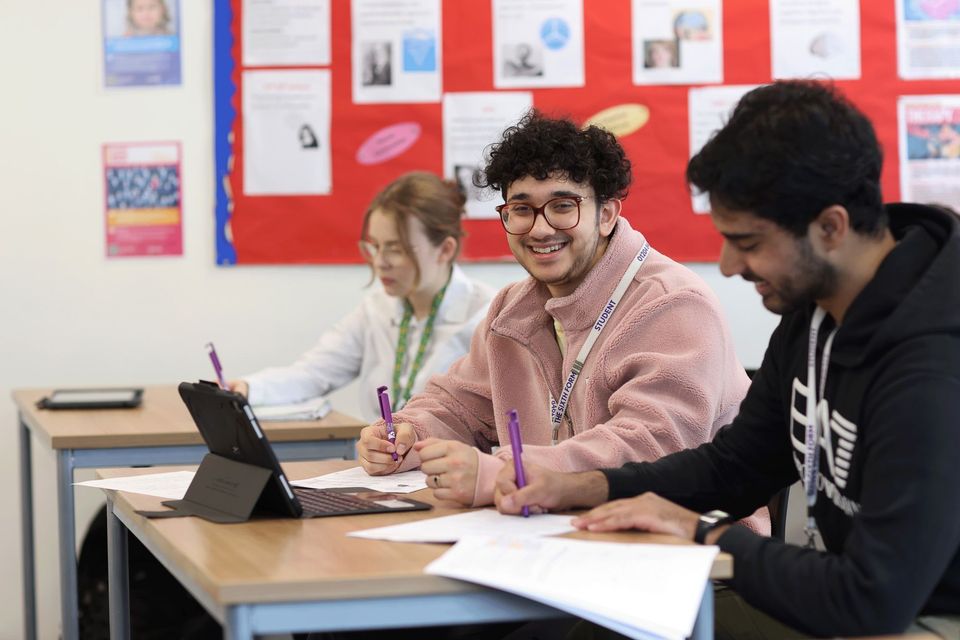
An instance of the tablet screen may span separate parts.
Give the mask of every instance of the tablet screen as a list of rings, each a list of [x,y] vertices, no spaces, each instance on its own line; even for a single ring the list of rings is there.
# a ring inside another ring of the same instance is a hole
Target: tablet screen
[[[137,389],[100,389],[98,390],[58,390],[53,393],[51,399],[52,403],[90,403],[94,404],[105,403],[119,403],[132,402],[136,399]]]

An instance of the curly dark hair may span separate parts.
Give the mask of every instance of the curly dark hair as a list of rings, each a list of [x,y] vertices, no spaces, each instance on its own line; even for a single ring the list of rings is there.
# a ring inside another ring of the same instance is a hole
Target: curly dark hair
[[[847,209],[853,229],[865,235],[877,235],[887,227],[888,221],[883,205],[880,183],[883,154],[870,121],[831,84],[809,80],[777,81],[750,91],[739,102],[727,122],[689,162],[686,173],[687,183],[709,194],[712,202],[733,210],[747,211],[774,222],[797,236],[805,235],[809,225],[822,210],[832,205],[840,205]]]
[[[490,187],[500,190],[504,198],[511,183],[528,176],[542,181],[555,174],[579,183],[590,183],[598,202],[626,197],[631,180],[631,164],[623,149],[612,133],[594,125],[580,129],[572,120],[550,118],[535,109],[530,109],[517,124],[506,129],[500,142],[487,147],[487,166],[473,177],[475,185],[482,188]]]

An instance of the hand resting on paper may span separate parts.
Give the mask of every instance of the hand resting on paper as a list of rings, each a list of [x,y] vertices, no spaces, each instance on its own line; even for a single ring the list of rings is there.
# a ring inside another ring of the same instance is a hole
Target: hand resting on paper
[[[403,462],[405,454],[409,452],[418,439],[411,423],[398,423],[394,425],[396,434],[396,446],[387,439],[387,431],[385,423],[379,422],[362,429],[357,447],[357,454],[362,466],[369,475],[385,475],[397,471]],[[398,455],[398,459],[394,461],[392,455],[395,451]]]
[[[429,438],[415,444],[414,449],[419,453],[421,461],[420,469],[428,476],[427,485],[434,490],[434,495],[437,499],[455,501],[466,506],[472,505],[475,494],[479,463],[477,453],[473,447],[458,441],[435,438]]]
[[[598,532],[632,529],[674,535],[689,540],[693,539],[698,524],[699,514],[675,504],[655,494],[648,492],[635,497],[618,500],[604,504],[573,520],[572,524],[581,529]],[[711,533],[707,539],[708,543],[714,541],[726,527],[721,527]]]

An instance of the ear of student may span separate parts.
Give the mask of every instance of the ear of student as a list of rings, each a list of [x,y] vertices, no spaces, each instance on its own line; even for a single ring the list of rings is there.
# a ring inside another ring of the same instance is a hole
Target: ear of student
[[[622,207],[622,202],[618,199],[607,199],[601,206],[599,220],[600,231],[603,236],[608,236],[612,231],[620,214]]]
[[[440,243],[440,249],[439,258],[441,262],[448,263],[452,263],[457,253],[458,245],[458,241],[452,236],[448,236]]]
[[[811,224],[812,235],[821,242],[829,249],[837,246],[842,243],[846,236],[851,231],[849,213],[842,205],[830,205],[821,211]]]

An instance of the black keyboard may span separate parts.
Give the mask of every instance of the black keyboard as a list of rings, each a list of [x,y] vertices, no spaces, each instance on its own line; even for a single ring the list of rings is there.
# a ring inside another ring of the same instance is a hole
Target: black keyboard
[[[332,491],[299,487],[293,487],[294,493],[302,507],[304,516],[333,515],[385,511],[384,507],[372,501],[347,493],[340,493]]]

